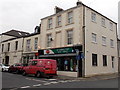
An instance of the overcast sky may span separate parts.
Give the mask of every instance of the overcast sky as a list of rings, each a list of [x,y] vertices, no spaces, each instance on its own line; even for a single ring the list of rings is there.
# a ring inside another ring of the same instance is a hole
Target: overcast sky
[[[35,26],[39,25],[40,23],[40,19],[50,15],[54,14],[54,7],[57,6],[63,8],[65,10],[70,8],[76,6],[76,2],[79,0],[0,0],[0,34],[2,33],[13,29],[33,33],[34,31]],[[97,11],[111,19],[116,22],[118,22],[118,1],[120,1],[120,0],[81,0],[83,3]]]

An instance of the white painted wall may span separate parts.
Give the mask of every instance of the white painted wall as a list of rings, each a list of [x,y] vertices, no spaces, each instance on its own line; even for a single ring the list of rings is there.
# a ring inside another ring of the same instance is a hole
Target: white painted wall
[[[119,40],[120,38],[120,2],[119,0],[118,7],[118,28]]]
[[[85,75],[88,76],[98,74],[102,74],[113,73],[118,72],[118,64],[117,43],[117,39],[116,32],[117,34],[116,26],[117,28],[116,24],[113,23],[113,28],[112,32],[109,28],[109,24],[110,20],[109,20],[106,18],[105,17],[106,23],[106,27],[101,26],[101,18],[104,16],[102,16],[97,13],[96,12],[96,17],[97,21],[96,22],[92,22],[91,19],[91,12],[95,12],[87,8],[86,9],[86,17],[85,15],[86,19],[86,27],[85,32],[86,30],[85,36],[86,40],[85,38],[85,49],[86,47],[85,54]],[[92,66],[92,53],[97,54],[98,60],[98,66]],[[103,62],[102,55],[107,55],[107,67],[103,66]],[[97,35],[97,43],[93,43],[92,40],[92,33],[98,34]],[[105,36],[107,40],[107,42],[106,46],[103,46],[102,43],[102,36]],[[111,56],[114,56],[115,58],[115,64],[114,62],[115,68],[112,68],[112,63]],[[111,48],[110,45],[110,39],[113,39],[114,41],[114,48]]]

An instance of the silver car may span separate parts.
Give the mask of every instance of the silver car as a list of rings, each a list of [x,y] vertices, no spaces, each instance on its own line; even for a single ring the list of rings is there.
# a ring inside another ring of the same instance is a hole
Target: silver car
[[[0,71],[4,72],[2,71],[8,71],[9,67],[9,65],[1,64],[0,65]]]

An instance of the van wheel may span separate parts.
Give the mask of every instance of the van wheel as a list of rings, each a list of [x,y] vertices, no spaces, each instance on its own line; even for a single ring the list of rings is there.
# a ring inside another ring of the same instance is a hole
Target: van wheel
[[[41,77],[41,73],[39,72],[37,72],[36,75],[37,78]]]
[[[25,71],[23,71],[22,75],[25,76],[27,75]]]

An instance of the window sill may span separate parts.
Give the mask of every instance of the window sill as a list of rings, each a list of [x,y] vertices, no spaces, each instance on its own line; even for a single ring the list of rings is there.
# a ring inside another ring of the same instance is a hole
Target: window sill
[[[104,66],[102,67],[108,67],[106,66],[108,65]]]
[[[111,48],[114,48],[114,46],[111,46]]]
[[[107,27],[102,25],[102,27],[106,28]]]
[[[54,28],[59,28],[63,26],[57,26]]]
[[[97,42],[92,41],[93,44],[97,44]]]
[[[103,44],[101,45],[107,47],[106,44]]]
[[[92,65],[92,67],[97,67],[97,65]]]
[[[67,44],[67,46],[73,46],[73,44]]]
[[[73,22],[71,23],[67,23],[66,26],[73,24],[75,23]]]
[[[113,31],[113,29],[110,29],[110,31]]]
[[[97,22],[92,20],[90,21],[94,23],[97,24]]]
[[[49,28],[46,30],[52,30],[54,28]]]

